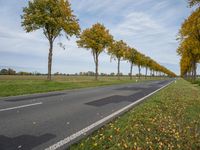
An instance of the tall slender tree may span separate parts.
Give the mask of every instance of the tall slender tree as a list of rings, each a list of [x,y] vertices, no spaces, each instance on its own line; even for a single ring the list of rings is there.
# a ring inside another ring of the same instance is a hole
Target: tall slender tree
[[[70,4],[67,0],[33,0],[28,2],[28,6],[23,9],[22,22],[22,27],[23,25],[25,31],[27,32],[31,32],[42,28],[44,36],[48,39],[50,48],[49,47],[48,64],[48,80],[51,80],[52,60],[53,50],[53,44],[55,39],[59,36],[60,36],[62,31],[65,33],[67,38],[72,36],[74,35],[78,36],[80,32],[80,28],[76,17],[71,9]]]
[[[145,57],[144,63],[145,69],[145,78],[147,78],[148,70],[150,63],[151,60],[150,57]]]
[[[136,59],[135,62],[136,63],[138,67],[139,78],[140,80],[141,74],[141,67],[143,67],[145,62],[145,58],[144,60],[145,57],[142,53],[138,52],[137,51],[135,58]]]
[[[121,40],[119,41],[113,41],[113,42],[109,48],[108,47],[108,52],[111,56],[111,60],[113,58],[117,60],[117,75],[119,80],[120,78],[120,62],[124,57],[125,53],[127,49],[127,44]]]
[[[128,47],[127,51],[126,52],[125,57],[130,63],[130,71],[129,75],[131,80],[132,80],[132,75],[133,77],[132,73],[133,75],[133,65],[135,64],[136,60],[136,56],[137,50],[133,48]]]
[[[89,28],[84,30],[80,36],[80,38],[77,42],[78,46],[84,48],[91,50],[93,57],[95,65],[95,78],[97,81],[98,77],[98,71],[99,59],[99,55],[112,44],[113,38],[111,34],[110,36],[109,30],[106,29],[103,24],[98,23]]]

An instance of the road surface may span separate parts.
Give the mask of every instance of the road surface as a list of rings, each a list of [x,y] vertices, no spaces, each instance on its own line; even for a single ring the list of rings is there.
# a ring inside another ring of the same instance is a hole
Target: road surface
[[[125,111],[143,99],[169,84],[174,80],[169,80],[162,81],[150,81],[141,83],[107,86],[103,87],[89,88],[77,90],[47,93],[43,94],[37,94],[26,96],[19,96],[0,99],[0,150],[42,150],[66,149],[71,144],[79,140],[83,137],[95,130],[104,124]]]

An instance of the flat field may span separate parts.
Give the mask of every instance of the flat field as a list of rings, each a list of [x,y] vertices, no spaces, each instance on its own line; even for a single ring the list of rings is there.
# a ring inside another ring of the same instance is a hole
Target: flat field
[[[155,80],[162,79],[157,77],[145,79],[144,77],[139,80],[137,79],[139,78],[133,78],[133,80],[130,80],[128,76],[124,76],[120,78],[120,80],[117,79],[117,77],[107,77],[109,76],[104,77],[100,76],[98,81],[94,81],[94,77],[90,76],[54,76],[52,77],[52,81],[46,81],[47,77],[45,76],[23,76],[15,75],[11,76],[7,75],[0,75],[0,97],[11,96],[28,94],[39,93],[55,91],[66,90],[82,88],[90,87],[103,86],[109,85],[126,83],[130,83],[139,82],[147,80]]]

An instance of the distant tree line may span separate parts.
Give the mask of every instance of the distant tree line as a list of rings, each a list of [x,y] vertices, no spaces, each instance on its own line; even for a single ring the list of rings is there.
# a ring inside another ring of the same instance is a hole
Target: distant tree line
[[[1,75],[15,75],[16,73],[16,71],[10,68],[6,69],[1,69],[0,72]]]
[[[47,74],[41,73],[34,71],[36,72],[28,72],[20,71],[18,72],[13,69],[10,68],[6,69],[5,68],[0,70],[0,75],[20,75],[25,76],[26,74],[26,76],[30,75],[39,76],[47,76]],[[89,71],[85,72],[73,73],[68,74],[70,73],[65,73],[57,72],[52,75],[57,76],[94,76],[96,75],[95,72]],[[112,77],[116,76],[118,77],[125,76],[130,76],[130,72],[128,75],[127,74],[119,73],[120,74],[116,73],[112,72],[113,73],[99,73],[99,76],[107,76]],[[166,75],[162,74],[153,74],[153,71],[152,74],[148,75],[151,77],[152,76],[162,77]],[[134,76],[139,77],[147,77],[147,75],[145,74],[137,74]]]
[[[5,68],[0,70],[0,75],[45,75],[38,72],[31,72],[33,73],[29,72],[22,72],[24,71],[17,72],[13,69],[10,68],[6,69]]]

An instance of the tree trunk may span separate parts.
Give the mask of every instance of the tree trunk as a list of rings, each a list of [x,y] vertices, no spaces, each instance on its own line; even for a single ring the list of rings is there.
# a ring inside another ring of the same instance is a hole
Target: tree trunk
[[[150,69],[150,79],[152,76],[152,69]]]
[[[119,80],[120,78],[120,58],[118,58],[118,73],[117,74]]]
[[[192,72],[193,71],[189,71],[188,74],[188,78],[190,78],[191,80]]]
[[[192,63],[192,80],[195,81],[196,79],[196,62],[194,60]]]
[[[146,69],[145,80],[147,77],[148,67],[146,67]]]
[[[139,74],[139,78],[140,80],[140,75],[141,69],[140,65],[138,65]]]
[[[132,73],[133,67],[133,63],[131,63],[130,74],[130,80],[132,80]]]
[[[95,67],[95,80],[98,80],[98,54],[96,54],[95,58],[96,56]]]
[[[49,40],[50,48],[49,49],[48,62],[48,74],[47,79],[50,80],[51,80],[51,74],[52,66],[52,62],[53,48],[53,41],[51,40]]]

